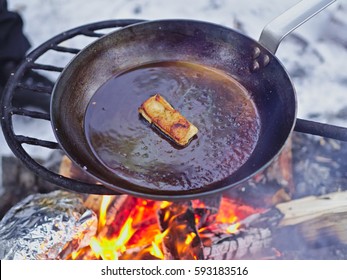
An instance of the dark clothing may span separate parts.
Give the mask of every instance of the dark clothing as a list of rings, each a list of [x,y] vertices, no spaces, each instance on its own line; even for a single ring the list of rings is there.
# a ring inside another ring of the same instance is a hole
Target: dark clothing
[[[0,0],[0,70],[2,64],[7,61],[15,61],[19,62],[24,58],[26,53],[30,47],[30,43],[23,33],[22,29],[23,27],[23,22],[21,18],[18,13],[8,11],[7,6],[7,0]]]
[[[15,72],[17,68],[23,61],[30,46],[30,43],[23,33],[23,22],[19,14],[7,10],[7,0],[0,0],[0,101],[1,101],[5,86],[11,74]],[[12,105],[23,108],[30,107],[34,107],[49,113],[50,101],[50,95],[38,95],[29,90],[17,88],[12,100]],[[27,85],[34,85],[45,86],[51,88],[53,87],[53,83],[44,76],[34,71],[29,70],[25,72],[21,79],[21,83]]]

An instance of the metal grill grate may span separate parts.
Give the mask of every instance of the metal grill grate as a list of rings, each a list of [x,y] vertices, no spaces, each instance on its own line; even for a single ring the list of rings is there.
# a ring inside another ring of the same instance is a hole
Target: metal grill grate
[[[13,96],[18,88],[25,89],[34,94],[51,94],[53,88],[39,86],[34,84],[29,86],[22,83],[23,75],[29,70],[54,72],[59,74],[65,68],[53,65],[38,63],[37,61],[43,56],[50,51],[54,51],[60,53],[74,55],[81,50],[77,48],[64,46],[68,41],[80,36],[84,36],[94,40],[104,35],[104,29],[109,29],[114,30],[135,23],[140,22],[140,20],[113,20],[94,23],[78,27],[62,33],[49,40],[31,52],[17,70],[11,77],[5,89],[2,103],[3,107],[1,111],[1,122],[4,135],[9,146],[15,155],[32,171],[42,178],[63,188],[77,192],[95,194],[118,194],[104,186],[84,182],[65,177],[50,170],[38,162],[24,149],[23,144],[32,145],[55,150],[60,150],[60,145],[56,142],[42,139],[25,135],[16,134],[13,127],[13,120],[14,116],[20,116],[50,122],[50,114],[34,111],[29,109],[17,108],[12,105]],[[297,119],[295,129],[295,131],[332,138],[338,140],[347,141],[347,129],[342,127],[305,120]]]

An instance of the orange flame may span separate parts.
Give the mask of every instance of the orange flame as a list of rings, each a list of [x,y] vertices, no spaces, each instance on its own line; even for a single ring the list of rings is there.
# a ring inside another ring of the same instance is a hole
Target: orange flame
[[[237,222],[235,223],[230,225],[226,228],[226,232],[230,234],[236,233],[239,228],[241,224]]]
[[[118,227],[119,231],[116,236],[105,232],[104,227],[111,223],[107,221],[107,212],[110,204],[114,196],[103,196],[99,211],[99,218],[97,235],[91,239],[90,246],[71,254],[70,258],[75,259],[92,258],[108,260],[112,260],[121,258],[131,258],[132,254],[137,254],[136,258],[140,259],[143,255],[152,256],[157,259],[164,259],[165,255],[162,248],[164,239],[170,230],[170,226],[162,233],[158,223],[157,213],[159,209],[164,209],[172,203],[167,201],[158,202],[140,199],[136,199],[134,207],[126,213],[122,212],[124,223]],[[223,198],[221,202],[219,210],[212,223],[205,225],[207,227],[198,229],[198,235],[203,239],[206,229],[223,231],[228,234],[232,234],[238,231],[240,225],[239,221],[249,215],[260,211],[250,207],[237,205],[233,200]],[[195,232],[191,232],[177,244],[177,251],[187,255],[189,255],[190,245],[197,236]],[[166,211],[163,218],[165,222],[172,223],[175,216],[172,212]],[[193,201],[193,208],[203,208],[204,204],[198,201]],[[201,216],[195,215],[195,221],[197,225],[200,223]],[[176,229],[181,226],[185,228],[185,225],[175,225]],[[194,255],[190,254],[191,257],[198,258]],[[116,218],[113,222],[118,222]]]
[[[167,207],[172,203],[168,201],[162,201],[160,205],[160,209],[166,208]]]
[[[103,196],[102,197],[102,201],[100,207],[99,213],[99,217],[98,230],[100,231],[106,224],[106,218],[107,210],[112,198],[112,196],[105,195]]]
[[[161,248],[163,239],[167,233],[165,232],[161,232],[157,223],[156,212],[160,205],[159,203],[151,202],[139,199],[136,200],[136,206],[131,210],[123,225],[121,226],[117,236],[102,236],[106,234],[102,230],[107,224],[107,210],[112,200],[112,196],[103,196],[100,206],[99,213],[98,234],[91,239],[90,244],[90,253],[88,256],[92,255],[98,259],[110,260],[119,259],[127,249],[139,247],[147,247],[146,251],[157,259],[164,259],[164,255]],[[73,253],[69,257],[73,259],[83,258],[84,249]],[[145,221],[149,219],[148,225]]]
[[[100,257],[105,260],[111,260],[118,259],[119,253],[123,253],[126,249],[126,245],[129,240],[134,232],[132,226],[133,218],[128,218],[121,230],[118,237],[115,239],[99,238],[93,237],[91,241],[90,245],[96,256],[98,258]]]
[[[95,237],[94,236],[91,240],[90,245],[93,251],[95,256],[98,258],[100,257],[105,260],[113,260],[118,259],[118,256],[117,247],[114,240],[110,240],[104,239],[99,240]]]
[[[186,239],[184,243],[186,244],[184,245],[189,245],[193,240],[196,236],[197,235],[193,232],[189,233],[191,234],[188,234]]]
[[[152,242],[152,248],[150,250],[150,254],[159,259],[164,259],[164,255],[162,251],[159,247],[155,242]]]

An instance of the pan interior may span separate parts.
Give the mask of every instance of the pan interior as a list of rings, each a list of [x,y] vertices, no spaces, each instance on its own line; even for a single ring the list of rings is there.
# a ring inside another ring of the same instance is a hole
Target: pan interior
[[[89,101],[84,120],[84,128],[86,139],[93,153],[103,166],[115,174],[131,183],[144,186],[150,189],[170,191],[199,189],[212,183],[217,182],[231,175],[245,163],[252,153],[258,140],[260,129],[260,120],[256,107],[246,89],[234,79],[220,70],[194,63],[179,61],[168,61],[146,64],[126,71],[111,78],[98,89]],[[199,129],[197,136],[184,148],[177,146],[157,129],[142,118],[138,112],[138,108],[146,99],[157,93],[161,94],[168,102]]]

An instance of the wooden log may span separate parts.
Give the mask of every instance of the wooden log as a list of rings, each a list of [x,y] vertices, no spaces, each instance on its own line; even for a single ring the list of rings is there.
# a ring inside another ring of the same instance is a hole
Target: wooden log
[[[192,206],[194,209],[194,213],[198,218],[198,223],[195,228],[199,229],[211,225],[216,221],[216,217],[220,208],[221,201],[222,199],[222,195],[220,194],[218,195],[214,195],[214,196],[201,199],[192,201]]]
[[[84,206],[88,208],[89,209],[93,210],[95,213],[99,213],[100,208],[103,198],[103,196],[101,195],[95,195],[92,194],[88,195],[84,202]]]
[[[62,158],[59,170],[59,174],[65,177],[77,180],[88,183],[94,184],[98,183],[97,181],[88,174],[82,169],[76,165],[65,155]]]
[[[234,234],[230,235],[221,239],[217,238],[212,242],[210,246],[204,247],[204,253],[205,259],[213,260],[234,259],[241,259],[247,256],[254,256],[259,253],[271,246],[271,230],[264,228],[250,228],[244,231],[242,230]]]
[[[291,229],[291,235],[292,239],[304,240],[308,247],[324,247],[332,244],[340,246],[343,245],[347,245],[347,191],[336,192],[316,197],[317,196],[312,196],[294,200],[290,203],[286,203],[277,205],[276,208],[284,215],[277,228],[284,228],[284,230],[278,232],[281,234],[288,234],[288,228]],[[276,238],[276,242],[281,245],[281,239]],[[294,227],[295,232],[292,231]]]
[[[339,247],[347,244],[347,192],[337,192],[326,195],[306,197],[301,199],[294,200],[277,205],[262,214],[254,214],[241,221],[241,229],[235,233],[228,236],[224,233],[218,235],[218,231],[213,233],[210,244],[204,243],[204,254],[207,259],[230,259],[271,258],[276,257],[276,252],[288,252],[297,250],[301,252],[296,254],[296,258],[306,258],[308,250],[310,253],[310,259],[314,255],[314,251],[317,244],[333,245]],[[269,257],[271,250],[273,255]],[[272,248],[276,248],[275,252]],[[277,257],[282,255],[279,253]]]
[[[318,196],[312,196],[306,197],[288,202],[276,205],[276,207],[284,216],[280,223],[281,227],[303,223],[309,221],[328,215],[333,215],[339,213],[347,213],[347,192],[335,192],[326,195]]]
[[[206,208],[211,209],[214,211],[218,211],[220,207],[222,196],[222,194],[216,194],[212,196],[210,196],[196,200],[193,200],[192,203],[193,208]]]
[[[2,218],[10,208],[28,196],[32,194],[43,193],[48,193],[55,190],[60,189],[55,185],[43,180],[37,175],[31,172],[19,159],[12,156],[4,156],[0,158],[0,201],[1,199],[0,208],[0,221]],[[45,164],[43,160],[39,158],[33,158],[41,164]],[[55,167],[48,166],[51,168],[49,169],[54,169]]]
[[[121,229],[125,223],[129,216],[131,212],[138,203],[137,198],[131,196],[125,195],[121,195],[119,196],[115,196],[109,206],[107,212],[106,217],[106,221],[105,225],[101,230],[99,234],[100,236],[109,238],[116,237],[119,235]]]
[[[166,232],[163,242],[164,246],[165,258],[178,260],[181,259],[187,260],[200,259],[204,259],[202,244],[196,228],[195,222],[194,211],[191,206],[191,202],[174,202],[169,205],[159,210],[158,213],[159,222],[162,232]]]

